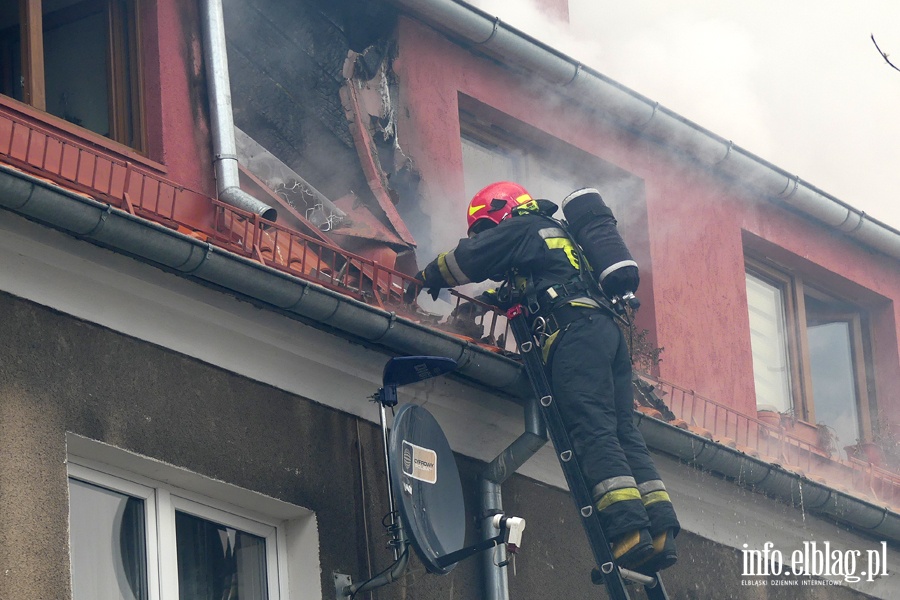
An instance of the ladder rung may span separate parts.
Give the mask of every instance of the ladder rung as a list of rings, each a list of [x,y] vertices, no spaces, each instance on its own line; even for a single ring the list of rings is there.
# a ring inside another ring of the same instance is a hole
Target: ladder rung
[[[657,578],[619,567],[619,572],[623,579],[637,583],[646,587],[647,588],[654,588],[657,584]]]

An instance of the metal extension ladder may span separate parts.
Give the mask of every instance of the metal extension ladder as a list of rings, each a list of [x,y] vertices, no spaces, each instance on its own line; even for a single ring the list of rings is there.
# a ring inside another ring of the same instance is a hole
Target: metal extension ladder
[[[537,398],[561,467],[577,508],[597,565],[601,574],[611,600],[631,600],[624,582],[628,580],[643,585],[649,600],[669,600],[660,575],[648,576],[621,568],[616,565],[608,542],[593,504],[592,497],[584,478],[553,396],[540,354],[540,347],[535,343],[521,305],[517,305],[506,311],[510,326],[519,348],[530,383]]]

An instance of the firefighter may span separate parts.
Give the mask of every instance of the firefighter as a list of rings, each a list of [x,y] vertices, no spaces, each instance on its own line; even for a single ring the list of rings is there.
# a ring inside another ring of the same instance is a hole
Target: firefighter
[[[490,296],[499,297],[497,305],[523,303],[534,326],[541,328],[543,359],[559,409],[594,500],[604,530],[618,565],[650,574],[670,566],[677,560],[674,539],[680,528],[674,509],[641,435],[633,424],[632,370],[629,349],[610,309],[589,292],[581,274],[580,253],[558,222],[550,218],[558,208],[552,201],[533,199],[521,185],[499,181],[476,193],[468,207],[468,235],[452,250],[441,254],[415,277],[435,298],[440,289],[489,280],[508,282]],[[622,260],[603,272],[602,287],[608,296],[637,291],[638,269],[634,260]]]

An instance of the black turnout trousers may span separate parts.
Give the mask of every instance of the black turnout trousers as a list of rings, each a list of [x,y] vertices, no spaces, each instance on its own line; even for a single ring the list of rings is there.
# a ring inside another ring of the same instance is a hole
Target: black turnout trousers
[[[574,322],[558,334],[552,345],[548,368],[553,392],[588,485],[632,476],[638,488],[660,479],[641,434],[634,425],[633,412],[632,370],[630,356],[623,334],[611,316],[600,310],[592,310],[589,315]],[[649,528],[654,535],[670,528],[678,529],[678,522],[670,501],[652,503],[645,507],[640,497],[626,498],[599,510],[602,525],[609,540],[634,529]]]

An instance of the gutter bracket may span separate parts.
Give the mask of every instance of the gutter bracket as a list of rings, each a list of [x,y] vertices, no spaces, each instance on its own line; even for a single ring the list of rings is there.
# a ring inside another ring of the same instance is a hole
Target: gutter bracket
[[[793,178],[793,187],[786,195],[785,193],[790,186],[791,181],[790,177],[781,193],[778,194],[778,197],[784,200],[790,199],[796,192],[799,187],[800,177],[795,175]]]
[[[656,115],[659,109],[660,105],[658,101],[653,104],[651,114],[647,120],[643,123],[636,125],[637,129],[641,130],[645,128],[652,122]]]
[[[576,63],[574,73],[571,79],[567,82],[563,84],[562,83],[563,87],[567,87],[576,81],[582,70],[583,66],[581,63]]]
[[[93,236],[103,228],[112,211],[112,206],[109,204],[103,204],[98,220],[94,227],[88,231],[80,234],[86,236]]]
[[[476,45],[482,45],[486,44],[492,40],[495,36],[498,30],[501,23],[501,19],[496,16],[493,22],[493,27],[491,33],[485,40],[478,42],[472,42]]]
[[[180,270],[185,275],[191,275],[200,269],[201,266],[206,263],[213,252],[213,245],[206,241],[205,246],[206,246],[203,257],[198,263],[197,265],[193,267],[188,270]]]
[[[731,154],[734,144],[733,140],[729,140],[726,147],[726,151],[723,157],[714,163],[714,165],[718,165],[727,160]]]

